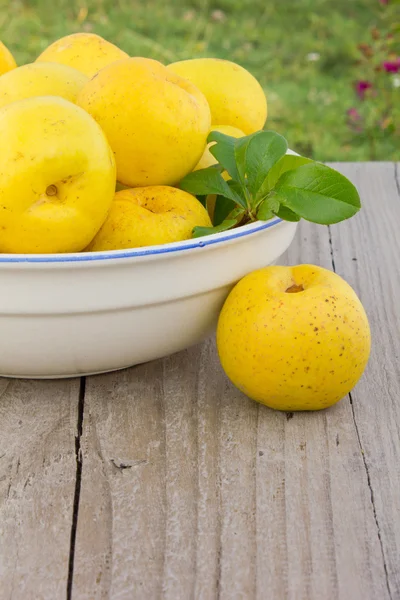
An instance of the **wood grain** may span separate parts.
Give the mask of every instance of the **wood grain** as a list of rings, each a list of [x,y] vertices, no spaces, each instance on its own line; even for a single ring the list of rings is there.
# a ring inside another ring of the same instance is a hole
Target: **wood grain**
[[[365,207],[360,216],[330,230],[303,222],[292,246],[282,262],[289,264],[307,262],[335,268],[351,282],[365,303],[371,320],[375,348],[366,374],[350,398],[326,411],[312,414],[278,414],[247,399],[230,384],[220,369],[213,340],[181,354],[122,372],[87,379],[82,440],[82,480],[77,531],[73,599],[178,599],[337,600],[382,600],[399,598],[400,491],[399,478],[399,323],[395,299],[399,294],[399,243],[396,230],[400,208],[391,165],[339,165],[360,187]]]
[[[340,170],[357,184],[364,202],[364,208],[357,217],[332,228],[332,241],[336,271],[348,280],[359,293],[370,320],[373,342],[371,358],[365,375],[352,394],[354,418],[375,513],[375,519],[385,563],[387,584],[393,599],[400,598],[400,365],[400,313],[399,309],[400,287],[400,193],[399,166],[391,163],[370,163],[359,165],[339,165]]]
[[[79,380],[55,381],[23,381],[0,379],[0,598],[9,600],[53,600],[66,597],[76,470],[75,441],[79,392]]]

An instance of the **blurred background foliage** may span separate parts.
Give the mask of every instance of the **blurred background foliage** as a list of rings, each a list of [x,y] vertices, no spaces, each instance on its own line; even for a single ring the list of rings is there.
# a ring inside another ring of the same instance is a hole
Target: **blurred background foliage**
[[[169,0],[35,0],[0,0],[0,38],[14,53],[19,64],[33,61],[46,46],[61,36],[78,31],[95,32],[116,44],[131,55],[152,57],[166,63],[190,57],[211,56],[230,59],[246,67],[259,79],[267,94],[269,106],[268,128],[277,130],[287,138],[291,147],[301,153],[319,160],[387,160],[400,159],[399,114],[400,107],[399,16],[399,0]]]

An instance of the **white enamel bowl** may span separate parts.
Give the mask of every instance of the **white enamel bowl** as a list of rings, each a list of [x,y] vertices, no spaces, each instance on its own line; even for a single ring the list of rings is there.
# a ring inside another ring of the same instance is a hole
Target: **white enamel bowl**
[[[267,222],[258,222],[230,231],[194,240],[126,251],[55,255],[0,255],[0,376],[31,378],[57,378],[110,371],[141,363],[179,351],[200,341],[211,333],[215,327],[219,312],[232,286],[242,277],[251,271],[273,263],[291,244],[297,225],[275,218]]]

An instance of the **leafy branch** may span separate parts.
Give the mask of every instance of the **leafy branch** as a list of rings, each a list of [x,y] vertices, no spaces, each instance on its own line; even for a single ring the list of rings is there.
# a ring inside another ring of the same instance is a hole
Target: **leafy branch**
[[[336,223],[351,217],[360,209],[360,198],[354,185],[345,177],[333,169],[315,161],[303,157],[286,154],[288,146],[284,137],[274,131],[260,131],[242,138],[234,138],[213,130],[209,135],[210,151],[218,162],[216,165],[190,173],[179,184],[180,188],[196,196],[204,203],[208,195],[216,195],[213,227],[194,227],[193,236],[198,237],[223,231],[258,220],[269,220],[275,216],[288,221],[297,221],[302,218],[309,221],[326,225]],[[224,170],[227,174],[228,180],[223,177]]]

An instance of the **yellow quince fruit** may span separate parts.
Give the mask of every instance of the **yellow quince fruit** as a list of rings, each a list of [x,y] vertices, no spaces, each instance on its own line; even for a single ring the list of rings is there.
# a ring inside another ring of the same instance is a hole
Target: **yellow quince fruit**
[[[349,393],[361,376],[369,358],[371,341],[368,320],[362,304],[349,284],[333,272],[314,265],[300,265],[295,267],[272,266],[253,272],[242,279],[234,288],[226,300],[220,315],[217,332],[218,352],[225,372],[235,385],[251,398],[272,408],[285,411],[318,410],[331,406]]]
[[[88,77],[76,69],[60,64],[43,62],[28,64],[17,68],[3,75],[0,79],[0,108],[12,102],[35,96],[59,96],[74,103],[79,92],[88,80]]]
[[[212,125],[224,124],[238,128],[248,135],[263,128],[267,117],[267,102],[264,91],[261,86],[251,73],[239,65],[230,61],[214,58],[198,58],[171,63],[167,68],[192,82],[198,89],[202,91],[208,102],[211,110]]]
[[[117,178],[120,183],[132,187],[138,187],[150,185],[174,185],[194,168],[204,151],[211,122],[209,106],[202,93],[191,83],[168,70],[165,66],[155,60],[143,58],[130,58],[110,65],[101,70],[96,77],[89,81],[78,96],[78,104],[93,116],[103,129],[115,154],[117,169]]]
[[[107,219],[87,250],[94,251],[123,249],[164,244],[188,239],[192,237],[192,231],[195,226],[211,227],[211,222],[205,208],[195,197],[182,190],[167,186],[149,186],[123,190],[116,193]]]
[[[5,45],[0,41],[0,76],[4,74],[17,67],[16,61],[11,53]]]
[[[0,109],[0,246],[0,253],[57,253],[81,251],[93,238],[105,220],[113,199],[116,181],[115,161],[105,136],[98,124],[82,109],[64,99],[51,96],[29,98],[11,103]]]
[[[91,78],[103,68],[108,65],[114,62],[128,57],[127,53],[98,35],[91,33],[74,33],[57,40],[45,49],[36,60],[38,61],[53,62],[59,63],[70,66],[80,71]]]

